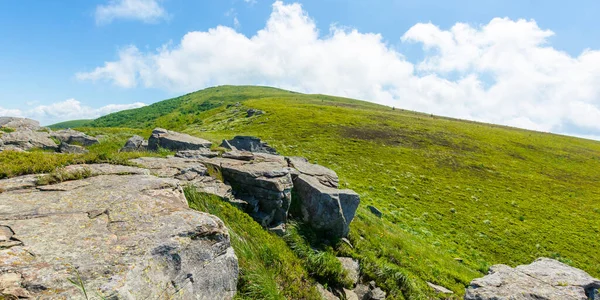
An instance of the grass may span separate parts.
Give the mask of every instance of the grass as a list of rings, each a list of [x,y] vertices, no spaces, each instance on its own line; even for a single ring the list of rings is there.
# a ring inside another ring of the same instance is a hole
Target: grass
[[[216,142],[238,135],[254,135],[262,138],[284,155],[302,156],[337,171],[342,187],[352,188],[361,195],[361,204],[351,225],[350,240],[354,247],[332,245],[321,250],[332,255],[349,256],[359,260],[365,280],[373,280],[389,293],[389,299],[426,299],[440,297],[425,285],[427,281],[444,286],[454,291],[457,299],[463,295],[465,286],[474,278],[482,276],[492,264],[514,265],[529,263],[540,256],[553,257],[583,270],[596,277],[600,276],[600,213],[600,142],[422,114],[360,101],[320,95],[306,95],[268,88],[223,86],[212,88],[160,103],[148,108],[113,114],[94,121],[91,125],[112,127],[127,126],[135,127],[147,134],[155,125],[181,131]],[[291,291],[310,286],[311,277],[320,278],[319,271],[312,268],[302,251],[292,249],[281,239],[265,233],[232,207],[220,202],[211,212],[226,220],[232,231],[232,242],[245,273],[241,291],[245,298],[260,298],[261,293],[292,298],[302,298]],[[46,164],[39,153],[27,154],[37,156],[21,162],[3,159],[4,153],[0,153],[0,164],[23,165],[17,168],[30,168],[38,163]],[[284,276],[276,266],[284,261],[292,265],[293,279],[286,288]],[[249,108],[264,110],[266,114],[249,118],[244,111]],[[371,204],[384,213],[380,220],[365,208]],[[299,246],[310,244],[310,236],[300,235]],[[273,260],[271,244],[282,252]],[[115,162],[122,161],[119,154],[106,154]],[[86,129],[100,134],[111,129]],[[226,105],[240,101],[240,106]]]
[[[50,173],[54,172],[57,177],[56,170],[68,165],[90,163],[105,163],[130,165],[129,160],[135,158],[146,156],[159,156],[163,157],[174,153],[168,151],[152,152],[125,152],[121,153],[117,151],[125,144],[126,140],[135,134],[141,135],[146,137],[150,135],[150,130],[142,130],[118,128],[79,128],[78,130],[94,136],[101,135],[105,136],[99,144],[88,147],[89,153],[85,154],[60,154],[43,150],[36,150],[29,152],[22,153],[11,151],[0,152],[0,179],[30,174]]]
[[[72,172],[68,172],[61,168],[53,170],[50,174],[40,175],[38,178],[36,185],[40,186],[45,185],[50,185],[67,181],[84,179],[92,176],[92,171],[86,168]]]
[[[238,299],[321,299],[308,273],[305,269],[302,260],[297,257],[282,239],[266,231],[247,214],[214,196],[201,193],[187,186],[184,190],[191,208],[215,215],[221,219],[230,230],[231,243],[239,260],[240,270],[240,277],[238,285]]]
[[[8,127],[0,127],[0,132],[6,133],[10,133],[15,131],[15,129]]]
[[[49,128],[53,130],[67,129],[70,128],[79,128],[89,126],[89,125],[93,120],[86,119],[82,119],[80,120],[75,120],[63,122],[47,126]]]

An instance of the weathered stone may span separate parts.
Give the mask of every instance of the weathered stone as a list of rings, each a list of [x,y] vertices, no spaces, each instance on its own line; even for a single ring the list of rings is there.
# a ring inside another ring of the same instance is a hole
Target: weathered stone
[[[333,293],[328,290],[322,285],[318,283],[317,282],[317,287],[316,285],[317,290],[321,296],[323,300],[339,300],[339,298],[333,294]]]
[[[203,148],[210,148],[212,144],[211,142],[200,138],[181,133],[160,128],[154,129],[150,138],[148,141],[148,146],[149,150],[156,151],[159,147],[162,148],[175,151],[186,150],[197,150]]]
[[[353,286],[357,284],[359,279],[360,271],[360,267],[358,261],[354,260],[353,258],[347,257],[337,257],[337,258],[340,262],[342,264],[342,268],[347,272],[348,276],[348,277],[352,282]]]
[[[14,129],[18,131],[23,130],[30,130],[35,131],[41,129],[39,122],[34,120],[25,118],[9,117],[0,117],[0,127],[4,127]]]
[[[368,285],[358,283],[354,290],[360,300],[366,299],[367,294],[369,294],[370,290]]]
[[[80,277],[88,293],[116,299],[150,299],[162,295],[171,295],[178,299],[231,299],[235,294],[238,270],[237,259],[230,245],[228,231],[222,222],[216,217],[189,209],[185,198],[177,180],[144,175],[104,175],[80,180],[86,183],[77,188],[65,190],[58,187],[53,191],[41,191],[32,189],[0,193],[0,223],[11,228],[21,244],[0,249],[0,264],[2,271],[0,282],[0,293],[13,296],[49,299],[83,299],[82,292],[67,279]],[[54,186],[59,186],[72,183],[64,182]]]
[[[71,129],[64,129],[66,130],[61,130],[50,133],[50,136],[57,139],[62,142],[69,144],[75,144],[85,146],[90,146],[99,143],[98,139],[94,137],[89,136],[81,132]]]
[[[262,142],[259,138],[250,136],[237,136],[230,140],[224,140],[220,146],[229,149],[246,150],[244,151],[263,153],[273,154],[277,154],[277,151],[273,148],[269,146],[266,142]]]
[[[6,133],[2,134],[1,138],[5,147],[10,146],[21,149],[27,151],[36,148],[55,150],[58,148],[58,145],[51,139],[49,134],[45,132],[40,132],[27,129],[23,130],[19,130],[14,132]]]
[[[256,115],[260,115],[264,114],[264,111],[256,109],[248,109],[247,112],[247,117],[251,117]]]
[[[81,146],[76,145],[72,145],[62,142],[60,143],[58,151],[61,153],[80,154],[84,154],[89,152],[88,150]]]
[[[285,157],[284,156],[266,153],[255,153],[257,152],[253,153],[255,162],[273,162],[277,163],[283,167],[288,167],[288,163]]]
[[[208,148],[201,148],[197,150],[190,150],[178,151],[175,155],[175,157],[190,159],[198,159],[211,158],[219,156],[219,152],[213,151],[212,151]]]
[[[367,294],[365,298],[365,299],[370,300],[382,300],[386,299],[386,292],[381,289],[377,287],[375,288],[370,290]]]
[[[327,168],[323,166],[316,164],[309,163],[307,159],[302,157],[286,157],[290,167],[297,169],[301,174],[312,176],[316,178],[324,185],[335,188],[338,188],[339,184],[339,180],[337,175],[334,171]]]
[[[429,287],[433,289],[436,293],[449,294],[453,294],[453,291],[450,290],[442,286],[434,284],[430,282],[426,282]]]
[[[245,163],[229,163],[225,160],[220,163],[220,168],[223,179],[233,187],[234,193],[237,197],[249,203],[250,207],[250,213],[262,226],[267,227],[276,224],[287,222],[287,215],[291,201],[291,190],[293,186],[292,180],[289,168],[282,167],[279,163],[265,162],[251,164]]]
[[[137,152],[146,151],[148,147],[148,143],[143,137],[136,135],[135,135],[129,139],[128,140],[124,146],[124,147],[120,149],[120,152]]]
[[[0,225],[0,241],[7,241],[11,239],[14,234],[14,233],[10,227]]]
[[[35,187],[36,184],[40,175],[26,175],[22,176],[4,179],[0,179],[0,190],[5,192],[24,189],[28,188]]]
[[[188,181],[195,179],[193,172],[198,176],[203,176],[207,175],[207,169],[200,161],[192,159],[187,159],[175,157],[166,158],[148,157],[139,158],[130,160],[130,162],[140,165],[145,168],[150,169],[155,174],[160,177],[168,177],[172,178],[180,176],[179,179]],[[180,177],[186,173],[190,173],[187,175],[192,177]]]
[[[368,208],[371,212],[372,213],[379,218],[381,218],[383,215],[383,213],[377,208],[373,206],[370,206],[369,204]]]
[[[360,201],[359,195],[351,190],[340,190],[323,185],[315,178],[307,175],[301,174],[294,179],[294,187],[298,197],[300,211],[303,221],[317,230],[334,238],[338,238],[347,237],[349,230],[349,225],[353,218]]]
[[[268,231],[273,233],[281,237],[285,235],[286,231],[286,228],[285,223],[280,223],[280,224],[268,228]]]
[[[16,146],[12,145],[8,145],[6,146],[0,146],[0,152],[7,151],[21,152],[25,152],[26,151]],[[0,142],[1,143],[2,143],[1,139]]]
[[[495,265],[490,268],[490,273],[484,277],[473,280],[466,291],[465,300],[512,299],[545,299],[549,300],[568,299],[577,299],[586,300],[596,288],[600,288],[600,280],[593,278],[585,272],[549,258],[539,258],[531,264],[518,266],[514,268],[504,265]]]
[[[250,161],[254,159],[254,157],[253,153],[246,151],[232,150],[222,154],[222,157],[225,158],[240,160],[246,161]]]
[[[66,173],[76,173],[86,171],[90,173],[90,176],[109,175],[150,175],[150,171],[146,169],[129,166],[116,165],[110,164],[81,164],[77,165],[70,165],[63,168],[61,170]]]
[[[359,300],[358,296],[353,290],[349,290],[345,288],[343,288],[343,292],[346,300]]]

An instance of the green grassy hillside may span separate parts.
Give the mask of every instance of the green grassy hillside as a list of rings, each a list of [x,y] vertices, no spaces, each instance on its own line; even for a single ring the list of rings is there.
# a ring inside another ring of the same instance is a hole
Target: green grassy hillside
[[[361,101],[320,95],[305,95],[271,88],[222,86],[208,89],[138,109],[112,114],[96,120],[90,125],[101,127],[132,127],[146,132],[155,126],[182,131],[217,142],[238,135],[255,135],[268,142],[283,154],[304,156],[337,172],[343,186],[353,189],[361,195],[361,204],[351,227],[350,239],[355,248],[344,246],[326,249],[333,254],[352,256],[360,260],[363,273],[391,294],[391,299],[427,299],[435,296],[424,282],[428,281],[451,288],[460,297],[469,281],[484,274],[490,265],[499,263],[513,265],[528,263],[541,256],[552,257],[584,270],[595,276],[600,275],[600,142],[440,117],[391,108]],[[374,205],[384,213],[380,220],[369,212],[367,205]],[[267,112],[261,116],[246,117],[248,107]],[[228,218],[222,209],[214,214]]]
[[[87,119],[83,119],[79,120],[75,120],[62,122],[47,126],[48,127],[54,130],[84,127],[89,125],[93,120]]]

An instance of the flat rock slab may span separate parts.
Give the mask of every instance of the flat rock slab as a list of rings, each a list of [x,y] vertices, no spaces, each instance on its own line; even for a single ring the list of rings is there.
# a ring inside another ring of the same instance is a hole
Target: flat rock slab
[[[0,180],[0,192],[5,192],[23,189],[35,187],[39,177],[44,175],[28,175],[24,176],[16,177],[5,179]]]
[[[11,243],[0,248],[0,293],[21,297],[63,299],[85,299],[80,290],[68,280],[80,276],[89,295],[101,295],[108,298],[135,299],[175,298],[180,299],[230,299],[235,295],[238,272],[237,259],[230,245],[228,231],[217,217],[189,209],[185,198],[177,180],[144,175],[102,175],[95,177],[48,186],[49,190],[30,189],[0,193],[0,227],[11,229],[3,231]]]
[[[266,142],[262,142],[260,138],[249,136],[237,136],[230,140],[223,140],[221,146],[225,148],[235,150],[235,149],[258,153],[277,154],[277,151],[273,148],[269,146]]]
[[[212,151],[208,148],[201,148],[197,150],[188,150],[178,151],[175,156],[176,157],[190,159],[198,159],[211,158],[219,156],[219,152],[213,151]]]
[[[149,150],[155,151],[159,148],[162,148],[175,151],[184,150],[197,150],[203,148],[210,148],[212,144],[211,142],[200,138],[185,134],[160,128],[153,129],[153,131],[151,136],[148,141],[148,146]]]
[[[567,299],[573,299],[588,300],[586,293],[595,292],[591,290],[600,288],[600,280],[593,278],[585,272],[549,258],[540,258],[529,265],[522,265],[514,268],[504,265],[495,265],[490,268],[490,273],[484,277],[473,280],[466,291],[465,300],[518,299],[527,300],[542,299],[552,300]]]
[[[176,157],[163,158],[153,157],[144,157],[130,160],[130,162],[137,164],[145,168],[149,169],[155,174],[160,177],[167,177],[171,178],[180,176],[193,171],[197,175],[187,174],[192,177],[186,177],[185,180],[193,180],[197,176],[203,176],[207,174],[207,169],[202,162],[194,159],[188,159]]]

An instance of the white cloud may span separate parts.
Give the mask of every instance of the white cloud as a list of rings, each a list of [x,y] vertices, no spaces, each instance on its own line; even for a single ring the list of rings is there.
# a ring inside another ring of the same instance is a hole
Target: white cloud
[[[5,109],[0,106],[0,116],[5,116],[26,117],[40,121],[41,124],[48,125],[63,121],[79,119],[94,119],[104,115],[123,110],[137,108],[145,106],[146,104],[139,102],[128,104],[111,104],[98,108],[94,108],[83,105],[81,102],[74,99],[69,99],[64,101],[55,103],[48,105],[39,105],[26,110],[12,109]]]
[[[97,24],[104,24],[111,23],[113,20],[118,19],[137,20],[147,23],[152,23],[167,18],[167,14],[164,8],[158,3],[162,0],[111,0],[105,5],[101,5],[97,6],[95,16]]]
[[[80,79],[107,80],[124,87],[146,86],[186,92],[221,84],[255,84],[268,85],[311,93],[321,93],[358,98],[398,107],[442,115],[509,125],[544,131],[595,136],[600,135],[600,73],[600,50],[586,50],[576,57],[549,46],[548,39],[555,33],[539,27],[534,20],[513,20],[506,18],[496,18],[481,26],[458,23],[446,30],[431,24],[416,24],[401,37],[402,43],[417,43],[423,46],[425,57],[421,62],[410,62],[397,50],[386,43],[381,35],[332,26],[327,34],[320,34],[314,22],[299,4],[284,4],[278,1],[273,4],[273,11],[264,28],[251,37],[244,36],[232,28],[221,26],[208,30],[187,33],[178,45],[166,45],[154,51],[144,52],[133,46],[121,49],[118,60],[106,63],[90,72],[77,74]]]

